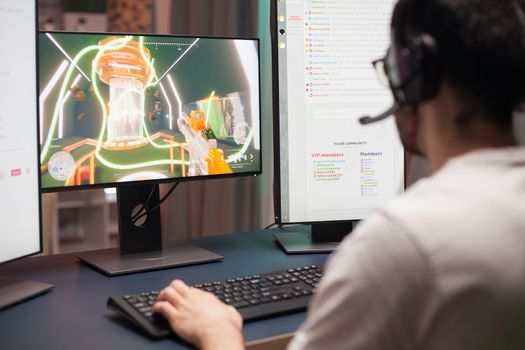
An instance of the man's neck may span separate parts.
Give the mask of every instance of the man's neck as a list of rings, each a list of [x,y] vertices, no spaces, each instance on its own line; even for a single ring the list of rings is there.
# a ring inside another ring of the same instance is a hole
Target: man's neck
[[[463,137],[459,137],[456,135],[444,135],[435,141],[439,143],[439,146],[429,147],[432,151],[428,153],[428,156],[432,171],[435,172],[441,168],[449,159],[456,157],[478,150],[493,148],[501,148],[515,146],[517,143],[512,128],[504,129],[483,123],[472,126],[471,131]]]

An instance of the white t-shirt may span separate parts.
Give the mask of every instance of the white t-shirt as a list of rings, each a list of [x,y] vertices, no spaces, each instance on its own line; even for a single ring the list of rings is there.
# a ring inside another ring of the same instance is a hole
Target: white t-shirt
[[[389,206],[379,211],[358,226],[353,234],[346,238],[328,262],[325,275],[309,308],[307,321],[303,324],[290,344],[288,349],[360,349],[489,350],[525,349],[525,147],[481,150],[451,160],[432,177],[420,181]]]

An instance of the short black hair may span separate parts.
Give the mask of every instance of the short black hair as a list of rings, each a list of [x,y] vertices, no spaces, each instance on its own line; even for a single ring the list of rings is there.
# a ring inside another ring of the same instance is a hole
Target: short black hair
[[[505,127],[511,126],[513,112],[522,106],[525,99],[525,0],[400,0],[396,6],[392,20],[392,28],[397,37],[408,39],[412,35],[425,33],[431,35],[437,41],[442,67],[442,78],[479,107],[484,117],[495,123]]]

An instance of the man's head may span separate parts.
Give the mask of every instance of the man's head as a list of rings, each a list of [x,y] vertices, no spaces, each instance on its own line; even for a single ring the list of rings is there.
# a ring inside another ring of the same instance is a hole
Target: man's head
[[[508,135],[512,128],[512,116],[514,111],[521,106],[525,98],[525,0],[400,0],[395,9],[392,21],[392,45],[390,54],[399,59],[395,63],[400,70],[407,69],[402,65],[409,63],[413,75],[404,91],[410,98],[404,101],[396,98],[404,106],[395,116],[402,139],[409,150],[425,154],[429,153],[428,137],[443,136],[467,140],[471,137],[479,139],[480,124],[493,129],[494,133],[502,132]],[[402,61],[407,53],[410,60]],[[424,125],[426,132],[419,132]],[[413,91],[422,91],[419,95]]]

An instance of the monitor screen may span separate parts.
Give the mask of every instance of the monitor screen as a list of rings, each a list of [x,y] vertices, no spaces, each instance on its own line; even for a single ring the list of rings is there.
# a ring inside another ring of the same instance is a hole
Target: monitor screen
[[[8,52],[0,56],[0,190],[2,200],[0,219],[2,226],[0,230],[0,263],[33,254],[41,251],[40,221],[40,201],[38,163],[36,54],[36,24],[35,1],[3,0],[0,6],[0,40]]]
[[[209,177],[255,174],[261,173],[259,75],[259,47],[257,39],[238,39],[168,36],[49,32],[40,32],[39,37],[38,71],[40,88],[40,166],[42,188],[46,190],[91,186],[111,186],[119,183],[180,180],[193,177]]]
[[[273,18],[274,80],[274,114],[278,117],[274,134],[278,145],[276,171],[276,217],[278,222],[297,223],[356,220],[365,218],[370,210],[384,204],[404,190],[404,153],[393,118],[368,126],[363,126],[357,121],[361,116],[382,112],[394,102],[390,92],[377,78],[371,62],[384,56],[389,43],[389,23],[395,0],[348,1],[344,0],[273,0]]]

